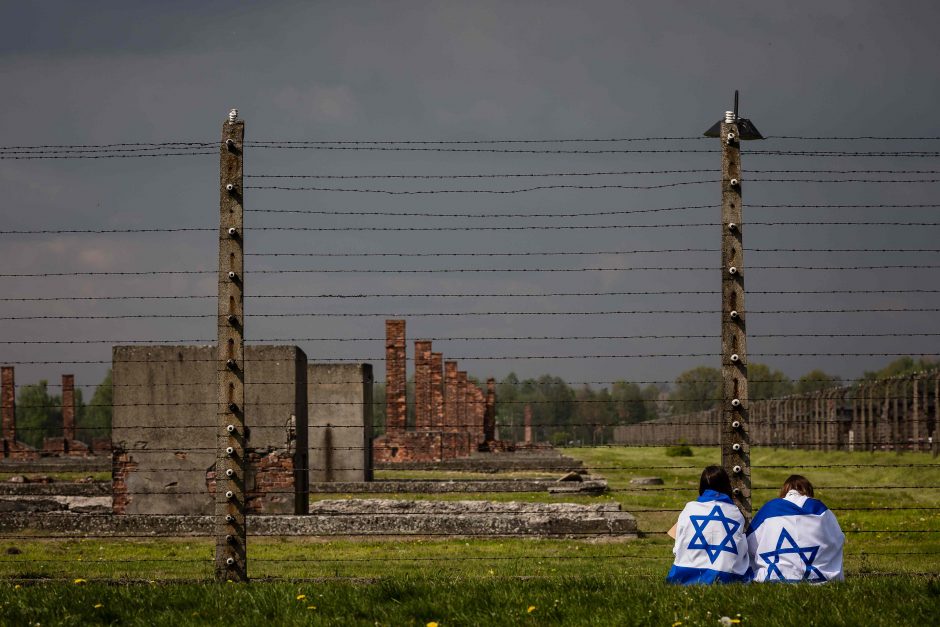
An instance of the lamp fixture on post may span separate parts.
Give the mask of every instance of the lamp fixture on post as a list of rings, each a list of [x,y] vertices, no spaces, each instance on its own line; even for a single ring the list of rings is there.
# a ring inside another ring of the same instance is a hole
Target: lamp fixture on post
[[[739,140],[762,140],[764,138],[753,123],[748,119],[738,117],[738,105],[739,95],[737,90],[735,90],[734,97],[734,107],[733,112],[726,112],[726,118],[717,122],[704,133],[704,136],[716,138],[720,136],[722,123],[736,123],[740,135]]]

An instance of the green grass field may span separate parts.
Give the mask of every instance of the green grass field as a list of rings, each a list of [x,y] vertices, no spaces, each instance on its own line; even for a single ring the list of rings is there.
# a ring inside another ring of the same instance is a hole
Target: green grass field
[[[334,539],[250,538],[249,570],[255,582],[249,586],[211,584],[213,544],[205,539],[65,540],[50,538],[0,538],[0,615],[2,624],[287,624],[423,625],[586,624],[717,625],[722,615],[752,625],[831,624],[933,624],[940,602],[940,463],[925,454],[819,452],[760,449],[752,452],[755,508],[773,496],[784,477],[794,471],[807,475],[818,487],[817,495],[834,511],[847,535],[845,568],[848,582],[821,586],[762,585],[679,588],[662,583],[671,562],[671,542],[664,534],[685,502],[695,497],[700,468],[719,459],[715,449],[694,449],[694,457],[667,457],[662,448],[586,448],[565,450],[610,480],[611,493],[598,497],[556,497],[545,493],[428,495],[421,498],[596,502],[611,499],[637,515],[642,537],[633,541],[456,538],[446,539]],[[656,475],[665,479],[663,486],[632,486],[631,477]],[[445,478],[432,472],[396,473],[398,478]],[[367,497],[414,498],[410,495],[375,495]]]

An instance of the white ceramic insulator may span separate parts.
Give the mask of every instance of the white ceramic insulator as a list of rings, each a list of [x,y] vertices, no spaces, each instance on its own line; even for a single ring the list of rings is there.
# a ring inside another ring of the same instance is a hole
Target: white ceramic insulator
[[[734,133],[728,133],[726,139],[727,143],[732,144],[730,143],[734,143],[735,137]]]
[[[738,451],[741,449],[741,445],[739,443],[735,443],[731,446],[734,451]]]
[[[238,111],[235,107],[229,111],[228,118],[229,122],[233,123],[237,121],[238,115]]]
[[[227,447],[226,449],[226,453],[227,455],[232,456],[234,453],[234,448],[232,447]]]
[[[733,407],[738,407],[741,405],[741,401],[737,398],[733,398],[735,399],[732,399],[731,404]]]
[[[231,183],[230,183],[226,185],[226,190],[230,192],[234,191],[235,187],[235,185]]]
[[[230,425],[227,425],[226,429],[228,432],[229,433],[234,433],[236,428],[235,427],[233,424],[228,424]]]
[[[234,496],[234,492],[232,491],[227,491],[226,494],[226,498],[228,499],[232,499]]]
[[[235,559],[230,557],[226,559],[226,564],[229,566],[233,566],[235,563]]]
[[[740,181],[736,178],[732,178],[731,180],[730,178],[730,185],[733,187],[739,185]]]
[[[741,466],[737,465],[732,469],[735,474],[737,474],[741,473],[742,469]]]
[[[236,273],[232,271],[231,270],[228,274],[228,278],[231,279],[235,279],[236,277]]]
[[[235,236],[237,233],[237,229],[234,227],[230,227],[228,230],[228,234],[231,236]]]
[[[730,222],[732,223],[728,223],[728,227],[729,231],[734,231],[738,228],[737,227],[736,223]]]
[[[728,270],[729,274],[733,275],[737,274],[738,271],[736,267],[735,266],[731,266]]]
[[[730,361],[735,363],[739,361],[741,359],[740,358],[738,354],[732,354],[730,357]]]
[[[739,313],[735,310],[732,310],[729,314],[730,318],[732,319],[736,319],[739,317]]]
[[[226,476],[228,477],[232,477],[234,474],[234,470],[232,469],[227,469],[226,472]]]
[[[726,111],[725,114],[725,122],[729,124],[731,124],[735,122],[736,121],[736,117],[734,113],[734,111]]]
[[[738,421],[736,420],[731,423],[731,426],[736,429],[737,428],[739,428],[741,423]]]

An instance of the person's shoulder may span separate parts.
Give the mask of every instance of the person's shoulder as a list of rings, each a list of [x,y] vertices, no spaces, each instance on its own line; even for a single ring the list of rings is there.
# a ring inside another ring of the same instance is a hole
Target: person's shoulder
[[[827,511],[829,511],[826,505],[820,500],[813,498],[807,498],[802,507],[805,514],[821,515]]]
[[[813,498],[806,498],[801,505],[785,498],[775,498],[765,504],[760,509],[751,522],[748,534],[752,533],[756,530],[768,519],[782,516],[821,515],[830,510],[820,500]]]
[[[767,519],[781,516],[794,515],[802,513],[801,508],[792,502],[782,498],[774,498],[763,505],[754,517],[749,525],[748,534],[754,533]]]

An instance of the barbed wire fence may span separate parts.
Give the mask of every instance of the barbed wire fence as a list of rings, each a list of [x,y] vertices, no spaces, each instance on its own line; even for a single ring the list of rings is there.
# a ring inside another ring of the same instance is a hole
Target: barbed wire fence
[[[69,540],[142,541],[96,562],[103,578],[275,578],[310,574],[358,577],[376,558],[342,556],[292,543],[291,552],[266,549],[248,565],[246,538],[289,537],[296,531],[270,521],[254,525],[255,515],[277,502],[288,511],[305,511],[308,473],[325,470],[325,448],[309,444],[282,419],[299,401],[271,399],[293,391],[276,366],[292,356],[252,353],[252,346],[281,343],[310,345],[310,361],[384,364],[376,323],[388,317],[430,321],[421,336],[457,349],[455,360],[488,366],[558,363],[588,375],[567,385],[669,384],[618,375],[617,368],[633,361],[727,363],[728,355],[708,328],[731,313],[710,279],[729,270],[709,245],[655,245],[675,233],[693,233],[697,243],[729,230],[715,203],[646,207],[655,194],[690,188],[706,199],[716,187],[823,185],[828,189],[851,189],[855,200],[797,201],[746,204],[765,219],[737,221],[759,263],[736,266],[738,279],[747,271],[759,308],[741,308],[763,349],[740,358],[881,358],[936,354],[934,338],[936,247],[844,244],[860,231],[902,233],[904,241],[934,240],[936,204],[908,201],[895,191],[940,182],[939,169],[866,167],[746,169],[735,185],[715,167],[619,168],[364,174],[353,158],[351,173],[246,172],[231,158],[256,152],[407,156],[429,154],[436,162],[454,156],[565,158],[715,159],[716,149],[696,137],[441,141],[245,141],[233,135],[232,142],[181,142],[1,147],[0,160],[161,159],[223,155],[221,225],[117,228],[13,228],[0,231],[1,240],[31,242],[41,237],[130,235],[162,238],[216,232],[223,244],[219,267],[88,269],[70,266],[41,271],[7,265],[0,280],[41,282],[35,296],[4,290],[4,322],[10,330],[0,344],[26,349],[10,366],[111,366],[100,346],[209,343],[221,345],[185,356],[192,371],[172,368],[161,381],[115,381],[115,400],[102,406],[138,410],[124,428],[155,433],[140,446],[121,444],[94,467],[110,473],[108,510],[139,496],[159,498],[167,509],[215,511],[198,515],[111,513],[3,513],[1,542],[35,542],[25,553],[11,543],[2,559],[8,578],[61,578],[89,572],[44,543]],[[792,398],[742,396],[749,420],[738,441],[761,448],[762,462],[748,467],[762,477],[745,491],[766,498],[780,487],[770,483],[796,469],[762,448],[916,452],[937,447],[936,371],[883,379],[842,380],[843,386]],[[858,574],[890,575],[897,556],[938,554],[940,466],[924,457],[858,459],[849,456],[798,467],[825,474],[818,491],[843,522]],[[659,538],[693,492],[698,465],[634,460],[628,455],[587,467],[609,477],[609,492],[639,518],[641,535]],[[429,517],[429,511],[378,505],[365,516],[332,503],[308,513],[310,536],[355,535],[395,542],[416,536],[445,539],[515,537],[500,524],[432,529],[399,522]],[[619,429],[618,443],[580,443],[584,449],[656,448],[680,441],[714,448],[731,406],[724,379],[700,379],[711,391],[702,397],[670,399],[674,405],[718,401],[718,408],[619,428],[608,420],[580,421],[585,429]],[[651,563],[664,573],[672,557],[662,542],[578,554],[567,545],[512,555],[381,556],[382,562],[433,563],[444,573],[450,562],[514,563],[514,574],[542,573],[535,565],[600,558],[618,564]],[[938,161],[937,150],[815,150],[822,141],[922,144],[936,137],[780,137],[770,140],[814,149],[745,151],[758,160]],[[578,197],[573,208],[446,211],[452,197],[537,196],[543,202],[557,194],[623,194],[644,194],[627,208],[600,209]],[[201,324],[202,333],[111,338],[105,325],[94,335],[56,339],[53,325],[129,321],[148,327],[161,320]],[[7,423],[10,410],[41,409],[21,403],[14,409],[8,390],[18,387],[4,376],[4,456],[51,460],[81,452],[78,424],[42,455],[16,442],[29,428]],[[221,291],[128,293],[127,280],[208,279],[217,274]],[[175,475],[161,486],[133,487],[127,475],[149,455],[149,473]],[[391,198],[387,207],[330,209],[335,196]],[[858,485],[847,472],[871,467],[884,469],[882,482]],[[530,426],[545,437],[564,426],[538,410]],[[285,433],[295,448],[282,457],[256,454]],[[170,556],[142,542],[160,536],[175,538],[183,547]],[[631,485],[639,471],[666,475],[670,485]],[[497,402],[515,416],[525,407],[559,402],[506,399]],[[619,276],[653,276],[656,287],[618,287]],[[69,291],[56,282],[82,278],[94,281],[84,292]],[[557,503],[534,504],[529,514],[557,516]],[[542,277],[574,276],[572,288],[544,284]],[[345,485],[344,498],[374,495],[372,488]],[[247,197],[245,223],[224,220]],[[542,472],[569,471],[570,461],[542,462]],[[506,482],[481,486],[488,493],[521,491]],[[429,210],[399,203],[425,197],[436,200]],[[576,397],[563,402],[575,406],[610,402]],[[169,391],[163,401],[146,395],[157,384]],[[591,529],[562,534],[574,538],[606,535]],[[284,333],[279,327],[296,319],[304,330]],[[650,349],[621,349],[619,343],[652,343]],[[159,435],[183,432],[187,447]],[[75,359],[58,356],[70,346],[82,351]],[[668,261],[634,262],[635,257],[657,255]],[[878,512],[878,519],[859,519],[853,512]],[[251,387],[262,391],[250,399],[238,395]],[[203,550],[211,538],[217,542],[214,556]],[[219,424],[190,418],[216,414]],[[747,386],[776,382],[752,377]],[[911,551],[912,537],[929,539]],[[214,318],[221,334],[207,334]],[[153,363],[125,356],[122,363]],[[796,331],[782,321],[802,320]],[[500,385],[532,387],[526,380]],[[29,497],[53,494],[36,488]],[[305,404],[343,405],[306,399]]]

